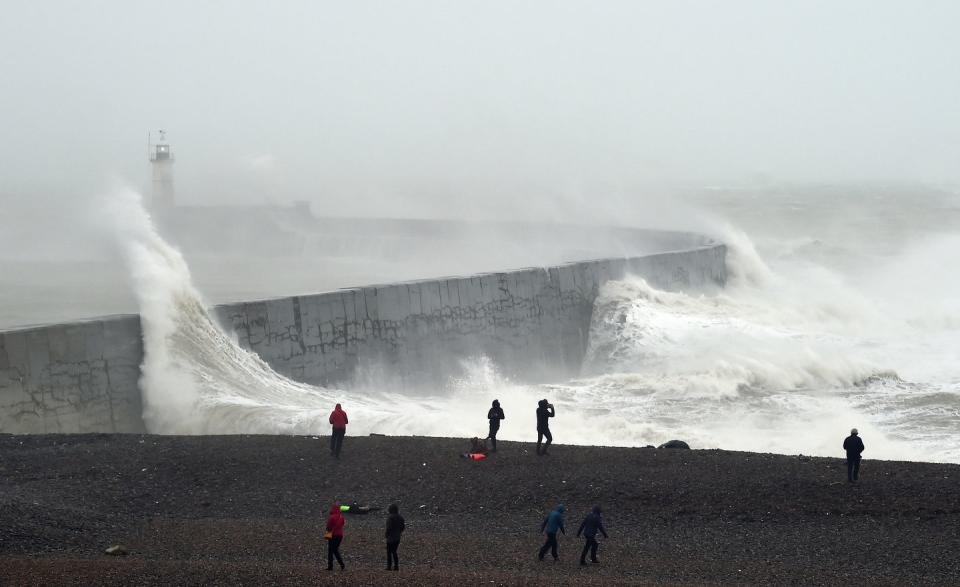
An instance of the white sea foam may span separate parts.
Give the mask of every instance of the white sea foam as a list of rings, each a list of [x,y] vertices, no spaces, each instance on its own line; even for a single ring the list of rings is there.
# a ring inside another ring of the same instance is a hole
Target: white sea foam
[[[790,257],[783,273],[765,265],[751,242],[741,233],[724,238],[730,246],[730,282],[725,290],[712,297],[656,291],[640,278],[608,283],[597,299],[585,372],[594,376],[576,383],[578,396],[631,395],[644,398],[644,407],[626,406],[635,427],[658,430],[661,438],[671,433],[706,446],[814,454],[837,454],[837,436],[855,425],[870,439],[872,457],[957,461],[960,457],[960,389],[956,356],[960,338],[955,324],[957,281],[931,269],[955,249],[939,239],[872,268],[854,282],[821,265]],[[931,282],[921,299],[910,288],[923,282]]]

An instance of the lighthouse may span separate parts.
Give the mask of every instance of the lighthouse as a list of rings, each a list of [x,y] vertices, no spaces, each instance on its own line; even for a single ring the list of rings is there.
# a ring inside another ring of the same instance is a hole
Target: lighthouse
[[[169,210],[175,206],[173,178],[173,166],[174,158],[164,130],[158,130],[158,142],[153,142],[152,134],[148,133],[148,155],[151,163],[152,173],[151,208],[157,212]]]

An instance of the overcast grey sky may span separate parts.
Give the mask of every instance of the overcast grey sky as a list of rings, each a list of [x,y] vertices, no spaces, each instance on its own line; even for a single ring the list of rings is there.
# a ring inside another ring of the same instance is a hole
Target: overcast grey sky
[[[91,190],[118,176],[141,186],[146,182],[145,140],[148,129],[166,128],[175,151],[178,192],[186,201],[286,200],[378,191],[407,182],[444,186],[525,183],[549,186],[581,182],[739,181],[760,175],[793,180],[885,180],[958,181],[960,145],[960,2],[813,1],[503,2],[130,1],[6,1],[0,25],[0,192]]]

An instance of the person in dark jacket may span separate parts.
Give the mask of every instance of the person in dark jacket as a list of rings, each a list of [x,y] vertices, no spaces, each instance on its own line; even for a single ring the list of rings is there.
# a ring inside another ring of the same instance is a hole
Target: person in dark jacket
[[[858,481],[861,458],[861,454],[865,448],[862,439],[858,436],[858,431],[855,427],[851,432],[850,436],[845,439],[843,443],[843,448],[846,452],[848,476],[848,482],[852,483]]]
[[[547,540],[544,545],[540,548],[538,555],[539,560],[543,560],[547,551],[550,550],[554,560],[558,560],[558,551],[557,532],[565,533],[564,520],[563,516],[565,509],[563,504],[558,505],[550,512],[541,525],[541,532],[546,532],[547,536]]]
[[[552,442],[552,435],[549,428],[549,418],[555,417],[555,410],[553,405],[549,403],[545,398],[538,402],[538,407],[536,411],[538,440],[537,441],[537,455],[547,455],[549,446]],[[541,444],[544,438],[546,438],[546,443],[541,449]]]
[[[594,506],[591,513],[584,518],[577,533],[578,539],[583,534],[586,540],[581,554],[580,565],[586,565],[586,555],[590,550],[591,560],[594,563],[599,563],[597,556],[598,544],[596,537],[598,532],[602,534],[604,538],[608,538],[603,525],[601,514],[601,508],[598,506]]]
[[[346,412],[342,410],[341,404],[337,403],[334,410],[330,415],[329,422],[332,426],[331,445],[331,454],[339,459],[348,420]]]
[[[497,452],[497,445],[496,436],[500,427],[500,421],[506,418],[498,400],[493,400],[492,406],[488,412],[487,417],[489,421],[489,431],[488,438],[491,442],[491,452]]]
[[[388,509],[389,515],[387,519],[385,536],[387,548],[387,570],[391,570],[398,571],[398,549],[402,533],[405,529],[405,522],[403,517],[399,515],[398,504],[391,504]]]
[[[330,509],[326,525],[326,531],[331,535],[328,539],[328,571],[333,570],[333,561],[336,557],[342,571],[345,567],[339,551],[339,547],[343,538],[343,530],[345,523],[339,504],[334,503]]]

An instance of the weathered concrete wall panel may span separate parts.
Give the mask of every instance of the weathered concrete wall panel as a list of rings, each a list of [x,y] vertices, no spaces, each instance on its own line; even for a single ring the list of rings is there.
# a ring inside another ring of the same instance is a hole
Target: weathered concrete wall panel
[[[12,331],[0,333],[0,432],[143,432],[142,410],[138,388],[142,350],[139,318],[135,316],[120,316],[78,323]]]

